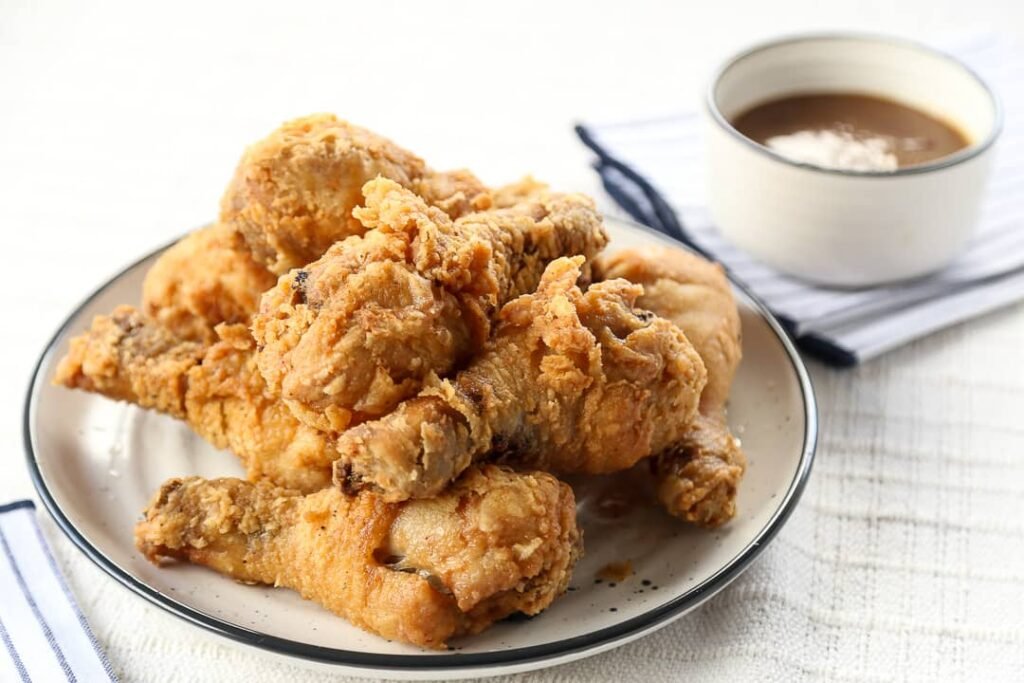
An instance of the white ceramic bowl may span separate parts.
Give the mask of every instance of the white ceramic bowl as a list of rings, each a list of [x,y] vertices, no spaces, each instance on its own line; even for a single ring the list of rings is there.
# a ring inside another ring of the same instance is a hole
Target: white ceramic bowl
[[[856,35],[811,35],[761,44],[728,61],[713,80],[707,96],[708,129],[709,201],[712,215],[723,234],[736,244],[776,268],[811,281],[838,286],[867,286],[917,277],[944,267],[963,249],[974,228],[1002,120],[997,98],[981,79],[956,59],[914,42],[884,37]],[[792,161],[740,134],[729,121],[757,104],[793,94],[828,92],[871,94],[894,100],[953,123],[968,136],[971,144],[959,152],[927,164],[886,172],[847,171],[828,169]]]

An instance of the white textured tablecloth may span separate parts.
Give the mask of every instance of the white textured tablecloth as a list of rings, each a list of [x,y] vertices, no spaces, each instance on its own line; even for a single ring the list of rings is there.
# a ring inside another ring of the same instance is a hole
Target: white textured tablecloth
[[[480,5],[261,6],[256,3],[221,9],[177,3],[150,9],[132,3],[104,8],[9,0],[0,4],[0,234],[5,271],[0,356],[0,502],[32,495],[20,445],[23,390],[36,355],[64,315],[86,292],[139,253],[209,219],[243,144],[264,134],[286,117],[328,109],[391,135],[440,167],[470,165],[491,183],[530,171],[562,187],[600,193],[569,126],[576,117],[607,117],[692,105],[705,75],[722,56],[756,38],[799,29],[836,26],[928,35],[963,27],[963,3],[848,3],[819,11],[812,2],[667,8],[643,2],[596,4],[517,3],[502,9]],[[541,681],[870,680],[1022,680],[1024,659],[1024,307],[1018,306],[925,339],[850,372],[811,366],[821,405],[822,435],[817,464],[802,503],[783,532],[749,572],[706,606],[665,630],[607,654],[533,675]],[[96,635],[123,681],[311,681],[323,678],[288,662],[270,661],[185,624],[138,599],[109,579],[63,539],[44,513],[43,528]],[[1024,4],[974,2],[967,19],[1022,36]]]

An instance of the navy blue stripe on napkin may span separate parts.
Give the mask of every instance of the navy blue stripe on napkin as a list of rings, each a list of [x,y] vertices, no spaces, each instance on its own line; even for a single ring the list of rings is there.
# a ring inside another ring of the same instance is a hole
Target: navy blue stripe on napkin
[[[14,510],[24,508],[35,509],[35,505],[33,501],[29,500],[19,500],[6,504],[0,505],[0,514]]]
[[[33,596],[26,583],[23,575],[2,528],[0,528],[0,546],[10,565],[20,590],[42,630],[48,645],[54,654],[69,683],[76,683],[77,679],[71,669],[45,617],[40,610]]]
[[[26,683],[30,682],[27,671],[21,658],[14,646],[2,619],[0,619],[0,638],[3,642],[6,650],[11,659],[17,674],[19,675],[20,680]]]
[[[783,322],[802,350],[835,365],[849,365],[868,360],[953,324],[962,322],[1024,299],[1024,121],[1024,51],[1013,40],[994,34],[945,41],[940,47],[957,56],[984,77],[1002,100],[1005,126],[996,147],[991,179],[974,237],[954,262],[939,272],[907,282],[860,289],[827,288],[777,271],[734,245],[719,232],[707,207],[703,159],[706,154],[701,117],[694,111],[576,126],[577,136],[596,156],[595,168],[610,198],[634,219],[699,250],[725,266],[735,280],[749,287]]]
[[[674,211],[664,199],[642,175],[610,154],[597,142],[584,125],[575,125],[575,132],[582,142],[597,155],[599,161],[595,166],[606,188],[611,188],[610,195],[622,198],[616,200],[634,219],[675,239],[706,256],[705,252],[686,232]],[[646,202],[640,201],[630,195],[629,183],[634,186]],[[621,181],[615,178],[621,175]]]
[[[57,565],[54,557],[37,523],[33,523],[33,527],[39,544],[42,549],[53,576],[57,578],[61,589],[79,624],[83,633],[88,640],[94,652],[110,679],[116,681],[116,677],[109,661],[96,639],[94,634]]]
[[[635,170],[616,158],[598,142],[585,125],[577,123],[575,131],[582,143],[597,155],[598,161],[594,166],[607,193],[620,207],[636,221],[654,229],[678,241],[709,259],[716,260],[714,256],[692,239],[672,208],[651,183]],[[831,365],[838,367],[850,367],[857,363],[857,356],[849,350],[813,333],[796,335],[797,325],[787,316],[776,314],[779,320],[801,350]],[[730,275],[736,279],[735,273],[730,271]]]
[[[0,680],[47,681],[65,680],[70,683],[117,680],[110,663],[102,651],[63,577],[43,535],[35,515],[35,505],[30,501],[16,501],[0,506],[0,607],[0,637],[5,648],[0,654]]]

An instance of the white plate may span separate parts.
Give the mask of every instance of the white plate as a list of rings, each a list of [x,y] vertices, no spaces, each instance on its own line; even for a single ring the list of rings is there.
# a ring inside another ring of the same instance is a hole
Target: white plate
[[[25,413],[25,434],[29,465],[40,497],[66,535],[101,568],[140,596],[198,626],[265,651],[328,665],[333,671],[376,677],[451,678],[519,672],[570,661],[616,647],[668,624],[720,591],[749,565],[781,527],[796,504],[809,473],[815,447],[817,414],[811,384],[800,358],[777,321],[752,297],[737,286],[743,326],[744,356],[732,393],[730,420],[750,460],[739,494],[737,517],[725,528],[712,532],[684,526],[652,506],[635,506],[624,519],[603,519],[596,504],[609,478],[577,483],[579,519],[585,532],[585,556],[576,568],[570,591],[537,618],[502,622],[481,635],[454,642],[447,652],[425,651],[367,634],[289,590],[241,585],[201,567],[183,565],[160,569],[150,564],[134,549],[132,528],[152,492],[169,477],[197,474],[209,477],[243,474],[233,455],[213,449],[176,420],[93,395],[52,386],[49,381],[70,337],[86,329],[92,317],[123,303],[138,303],[142,279],[159,251],[122,271],[77,308],[47,346],[34,373]],[[641,226],[608,219],[612,249],[672,241]],[[595,573],[611,561],[630,560],[636,573],[621,583],[597,582]]]

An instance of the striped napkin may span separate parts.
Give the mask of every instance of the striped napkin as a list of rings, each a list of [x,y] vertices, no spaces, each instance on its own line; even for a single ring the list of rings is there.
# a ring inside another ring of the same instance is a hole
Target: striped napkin
[[[0,506],[0,640],[3,646],[0,652],[0,681],[33,681],[44,683],[59,681],[77,682],[116,681],[115,676],[59,570],[37,523],[34,504],[26,500]]]
[[[941,328],[1024,299],[1024,52],[1004,39],[990,35],[979,35],[946,42],[938,47],[962,59],[988,81],[1004,104],[1005,128],[997,148],[991,183],[975,238],[956,262],[941,272],[912,283],[859,290],[838,290],[815,286],[776,271],[726,241],[711,222],[704,201],[701,116],[696,113],[577,126],[577,135],[598,157],[595,166],[609,195],[631,218],[673,236],[723,264],[774,311],[805,351],[836,365],[854,365]]]

